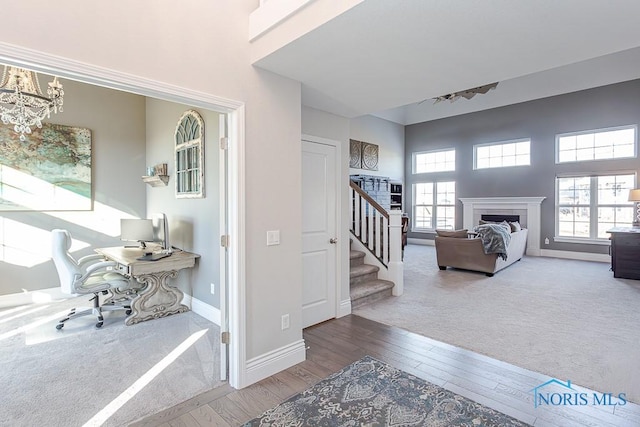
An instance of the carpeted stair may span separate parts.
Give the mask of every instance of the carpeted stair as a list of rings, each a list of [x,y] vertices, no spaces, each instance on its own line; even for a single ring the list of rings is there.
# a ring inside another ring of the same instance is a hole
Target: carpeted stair
[[[352,308],[360,307],[366,304],[386,298],[392,295],[392,289],[395,283],[385,280],[379,279],[378,276],[379,267],[364,263],[365,252],[357,251],[352,249],[350,252],[350,295]]]

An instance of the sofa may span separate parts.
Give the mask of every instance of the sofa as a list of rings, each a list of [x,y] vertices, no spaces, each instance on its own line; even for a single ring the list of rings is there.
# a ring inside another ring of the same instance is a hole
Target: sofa
[[[510,233],[511,238],[506,250],[506,260],[495,253],[485,254],[482,241],[479,237],[474,237],[473,233],[468,234],[466,230],[460,230],[456,232],[444,233],[435,237],[435,245],[438,265],[441,271],[448,267],[483,272],[490,277],[499,271],[518,261],[524,256],[527,242],[527,229],[521,229]]]

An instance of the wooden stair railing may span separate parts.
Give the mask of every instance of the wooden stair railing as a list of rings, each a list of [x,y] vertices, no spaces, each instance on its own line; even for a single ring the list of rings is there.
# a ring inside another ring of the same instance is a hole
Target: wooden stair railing
[[[352,234],[387,268],[389,260],[389,213],[355,183],[350,181],[351,193],[351,222],[350,220]]]

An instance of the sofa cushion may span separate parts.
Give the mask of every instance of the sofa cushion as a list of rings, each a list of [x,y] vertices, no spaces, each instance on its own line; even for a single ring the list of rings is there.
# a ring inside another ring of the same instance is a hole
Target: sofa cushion
[[[455,230],[448,230],[436,229],[436,232],[438,236],[443,237],[466,238],[467,238],[468,234],[468,230],[467,229]]]

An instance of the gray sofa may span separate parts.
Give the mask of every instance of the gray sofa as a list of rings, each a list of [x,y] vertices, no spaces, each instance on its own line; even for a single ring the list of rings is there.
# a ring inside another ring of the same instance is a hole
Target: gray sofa
[[[451,237],[435,236],[435,242],[438,267],[442,270],[444,270],[448,267],[484,272],[487,276],[491,276],[498,271],[503,269],[521,259],[525,253],[527,238],[527,229],[523,229],[519,231],[512,232],[510,242],[507,248],[507,259],[504,260],[496,254],[485,254],[483,248],[481,239],[476,237],[471,238],[463,237]]]

